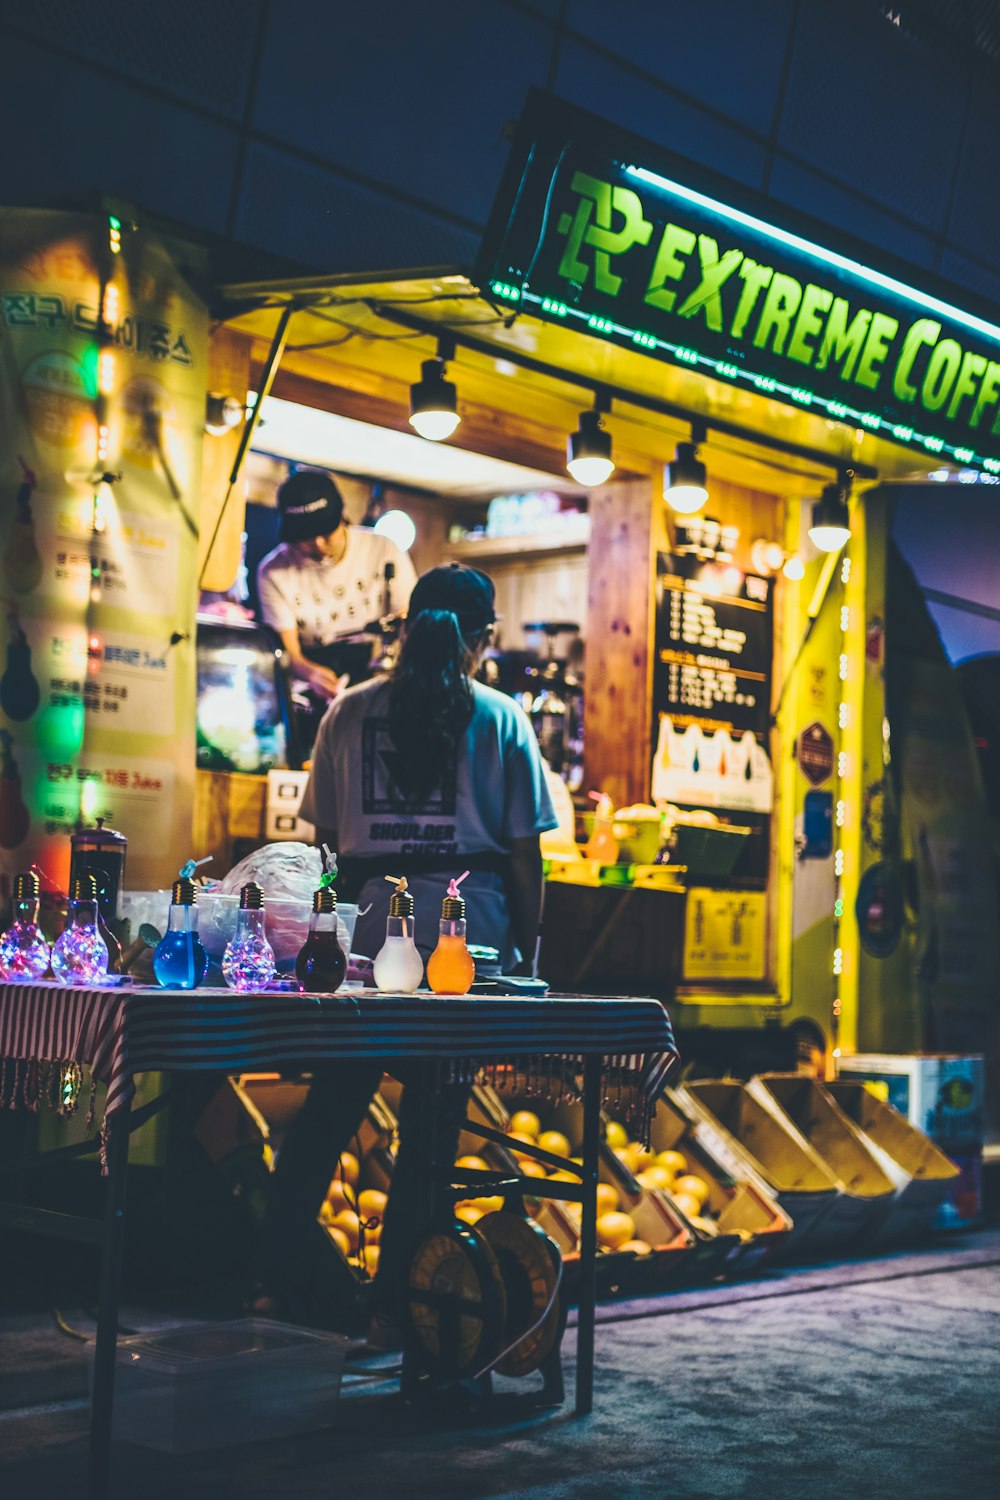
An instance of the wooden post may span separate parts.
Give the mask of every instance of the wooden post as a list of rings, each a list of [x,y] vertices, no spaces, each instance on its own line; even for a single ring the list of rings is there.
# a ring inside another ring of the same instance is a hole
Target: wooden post
[[[649,799],[651,748],[651,703],[655,553],[667,543],[663,502],[653,478],[644,477],[604,487],[590,495],[590,528],[586,682],[584,714],[585,786],[608,792],[619,806]]]

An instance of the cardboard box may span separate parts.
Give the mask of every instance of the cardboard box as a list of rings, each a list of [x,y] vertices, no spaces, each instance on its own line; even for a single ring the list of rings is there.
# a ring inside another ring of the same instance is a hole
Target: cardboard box
[[[942,1204],[947,1200],[960,1173],[958,1167],[924,1134],[895,1109],[881,1099],[862,1081],[842,1078],[828,1083],[827,1088],[840,1108],[863,1134],[869,1149],[896,1186],[891,1212],[876,1234],[876,1244],[887,1244],[920,1237],[934,1227]]]
[[[838,1059],[838,1076],[864,1082],[876,1087],[877,1096],[894,1108],[939,1147],[960,1171],[945,1201],[939,1206],[934,1228],[967,1228],[983,1222],[984,1063],[982,1056],[943,1054],[894,1055],[886,1054],[858,1054]]]
[[[796,1073],[767,1073],[749,1080],[747,1091],[787,1127],[791,1125],[828,1168],[839,1184],[840,1196],[824,1222],[823,1233],[827,1243],[850,1242],[874,1232],[889,1216],[895,1193],[895,1185],[868,1148],[860,1131],[840,1109],[828,1091],[813,1077]]]

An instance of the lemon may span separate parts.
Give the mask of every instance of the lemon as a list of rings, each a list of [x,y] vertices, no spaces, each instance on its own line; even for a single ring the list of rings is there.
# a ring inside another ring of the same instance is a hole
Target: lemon
[[[565,1135],[556,1130],[542,1132],[538,1139],[538,1147],[552,1155],[569,1158],[571,1150],[570,1143]]]
[[[527,1110],[516,1111],[511,1119],[509,1129],[509,1133],[533,1139],[537,1138],[541,1129],[541,1123],[539,1117],[534,1112]]]
[[[596,1197],[597,1213],[599,1217],[606,1213],[617,1211],[620,1204],[619,1193],[613,1185],[599,1182],[596,1189]]]
[[[631,1239],[635,1238],[636,1232],[634,1222],[630,1215],[620,1212],[610,1212],[602,1215],[597,1221],[597,1236],[600,1243],[610,1249],[617,1249]]]
[[[699,1205],[703,1205],[709,1197],[709,1188],[707,1183],[699,1176],[692,1174],[678,1176],[674,1184],[674,1192],[688,1194],[697,1200]]]
[[[679,1174],[687,1171],[687,1160],[683,1154],[675,1150],[665,1150],[658,1153],[655,1162],[673,1174]]]
[[[628,1144],[628,1136],[624,1126],[619,1121],[609,1120],[606,1125],[605,1138],[609,1146],[613,1149],[622,1149]]]
[[[357,1211],[361,1219],[366,1220],[373,1218],[381,1219],[384,1214],[388,1196],[383,1192],[373,1189],[365,1189],[358,1195],[357,1206]]]

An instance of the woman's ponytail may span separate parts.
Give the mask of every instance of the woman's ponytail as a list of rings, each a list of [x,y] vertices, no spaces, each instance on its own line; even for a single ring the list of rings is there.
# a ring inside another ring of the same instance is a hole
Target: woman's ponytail
[[[408,625],[389,689],[389,733],[396,750],[393,778],[406,802],[416,804],[425,799],[438,784],[446,767],[454,763],[457,746],[473,716],[473,690],[468,674],[475,656],[461,633],[457,616],[452,610],[422,610]]]

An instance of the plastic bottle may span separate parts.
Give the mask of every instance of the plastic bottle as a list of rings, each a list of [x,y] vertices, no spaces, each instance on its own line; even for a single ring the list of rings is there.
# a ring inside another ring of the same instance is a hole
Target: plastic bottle
[[[406,878],[385,877],[397,886],[391,899],[386,929],[386,940],[375,959],[373,970],[376,987],[383,993],[410,994],[418,988],[423,977],[424,965],[414,941],[414,908],[412,895],[408,892]]]
[[[319,887],[314,893],[308,936],[296,959],[295,972],[302,990],[312,993],[334,993],[342,983],[346,975],[347,959],[339,940],[336,895],[331,885],[327,884]]]
[[[242,887],[235,931],[225,950],[222,961],[222,971],[227,986],[241,992],[248,992],[264,989],[274,977],[276,970],[274,954],[266,936],[263,893],[259,885],[251,881]]]
[[[35,979],[44,976],[49,967],[51,950],[38,925],[39,895],[39,878],[33,871],[20,873],[15,878],[13,896],[13,922],[0,939],[0,978],[14,981]]]
[[[463,875],[451,881],[442,904],[438,943],[427,964],[427,978],[430,988],[437,994],[467,994],[475,977],[475,964],[466,944],[465,904],[458,890],[459,885],[469,872],[465,871]]]
[[[196,903],[196,887],[189,877],[181,875],[173,884],[167,931],[155,949],[153,959],[154,972],[160,985],[170,989],[189,990],[197,988],[204,980],[208,965],[208,956],[198,936],[198,911]]]
[[[51,963],[55,977],[64,984],[93,984],[104,979],[108,971],[108,949],[98,929],[97,888],[94,875],[75,876],[71,883],[69,907],[66,925],[52,949]]]
[[[589,794],[597,803],[592,833],[585,847],[585,857],[605,865],[617,863],[619,846],[613,832],[614,804],[612,799],[607,793],[593,793]]]

